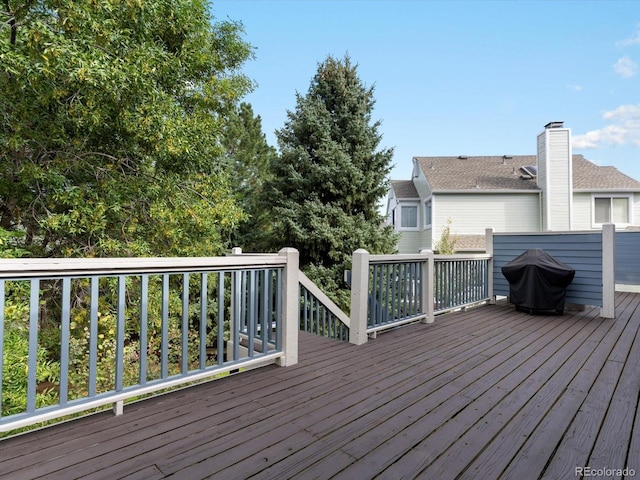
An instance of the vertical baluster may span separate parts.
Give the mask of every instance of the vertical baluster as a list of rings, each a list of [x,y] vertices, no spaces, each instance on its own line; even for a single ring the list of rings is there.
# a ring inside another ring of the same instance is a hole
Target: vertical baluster
[[[309,332],[309,327],[308,323],[309,319],[309,293],[307,289],[303,287],[301,287],[303,290],[303,320],[304,326],[303,331],[308,332]]]
[[[247,295],[248,297],[247,281],[249,272],[245,270],[241,272],[241,296],[240,313],[241,319],[239,323],[239,331],[246,333],[247,329]]]
[[[256,297],[257,293],[256,278],[256,270],[251,270],[247,272],[248,277],[247,280],[247,295],[248,299],[247,320],[246,327],[248,338],[248,355],[250,358],[254,357],[255,343],[254,345],[255,337],[255,325],[257,321],[256,316]]]
[[[162,289],[161,300],[162,304],[161,315],[161,378],[167,378],[168,374],[168,352],[169,348],[168,341],[169,304],[169,274],[162,274]]]
[[[313,333],[314,314],[314,308],[313,304],[314,298],[308,291],[308,300],[307,309],[309,313],[309,319],[308,328],[306,331],[310,333]]]
[[[408,303],[409,299],[410,281],[410,277],[409,264],[404,263],[404,290],[403,309],[404,313],[403,317],[409,317],[409,308],[408,310],[409,305]]]
[[[412,314],[414,316],[418,315],[419,311],[419,292],[418,288],[419,282],[419,272],[420,270],[418,262],[412,262],[412,267],[413,271],[412,278],[412,297],[413,301],[412,304],[413,309]]]
[[[200,282],[200,302],[199,337],[199,366],[200,370],[204,370],[206,367],[206,336],[207,332],[208,292],[208,275],[206,272],[202,272]],[[234,350],[237,350],[237,343],[236,346]]]
[[[35,412],[36,383],[37,355],[38,339],[39,300],[39,293],[40,279],[34,279],[30,281],[30,310],[29,333],[29,346],[28,369],[27,404],[27,412]]]
[[[383,321],[384,303],[384,264],[375,264],[376,278],[376,285],[374,297],[376,301],[375,302],[375,326],[380,325]]]
[[[123,389],[124,356],[125,315],[126,289],[126,276],[122,275],[118,275],[118,282],[117,320],[116,349],[116,367],[115,390],[119,392]]]
[[[64,278],[62,286],[62,300],[61,323],[60,361],[59,399],[60,405],[65,405],[68,400],[68,380],[69,358],[70,323],[70,302],[71,278]]]
[[[99,277],[95,276],[91,276],[91,295],[90,318],[90,336],[89,340],[90,344],[89,365],[89,386],[88,384],[89,397],[94,397],[97,393],[97,352],[98,348],[97,344],[98,338],[98,315],[99,293]]]
[[[189,354],[188,350],[189,344],[188,335],[189,331],[188,318],[189,296],[189,279],[190,275],[187,273],[183,273],[182,278],[182,301],[181,324],[181,373],[184,375],[188,373],[188,358]]]
[[[389,307],[389,312],[393,319],[398,319],[399,317],[397,310],[396,312],[397,304],[397,290],[398,292],[397,283],[397,276],[396,272],[397,268],[397,264],[393,263],[391,266],[391,276],[390,280],[391,286],[390,298]]]
[[[268,341],[273,341],[272,333],[272,329],[274,306],[274,276],[275,272],[273,269],[269,269],[268,274],[268,280],[267,287],[268,285],[267,306],[268,317],[267,320],[267,337]]]
[[[276,295],[275,299],[276,321],[276,335],[275,339],[276,347],[276,351],[282,351],[282,270],[278,268],[276,275]]]
[[[394,317],[390,315],[389,307],[390,277],[390,270],[391,264],[384,264],[384,301],[380,304],[384,306],[383,309],[384,322],[394,321]]]
[[[224,362],[224,323],[225,314],[224,316],[225,308],[225,275],[223,271],[219,271],[218,274],[218,299],[217,297],[218,305],[217,332],[217,365],[222,366]]]
[[[488,259],[483,261],[484,263],[484,272],[482,281],[483,289],[483,297],[487,299],[490,295],[489,288],[489,275],[493,274],[489,271],[490,262]]]
[[[322,331],[321,335],[328,337],[330,336],[327,327],[327,320],[326,315],[327,317],[327,312],[326,308],[322,305]]]
[[[368,326],[373,327],[377,326],[377,273],[378,265],[374,264],[370,266],[371,274],[371,287],[369,295],[369,311]]]
[[[269,290],[270,282],[268,281],[270,273],[270,269],[266,269],[261,272],[262,277],[261,288],[261,305],[262,309],[261,318],[260,338],[262,345],[262,350],[263,354],[267,354],[269,350],[268,345],[268,335],[267,337],[269,318],[268,320],[269,312],[268,306],[269,298]]]
[[[146,274],[141,274],[141,285],[140,298],[141,304],[140,309],[140,326],[139,349],[139,355],[140,359],[139,366],[139,383],[142,385],[146,384],[147,380],[148,341],[148,290],[149,276]]]
[[[427,311],[424,307],[423,288],[424,283],[423,272],[423,263],[416,263],[417,273],[417,281],[416,285],[417,293],[417,313],[422,313]]]

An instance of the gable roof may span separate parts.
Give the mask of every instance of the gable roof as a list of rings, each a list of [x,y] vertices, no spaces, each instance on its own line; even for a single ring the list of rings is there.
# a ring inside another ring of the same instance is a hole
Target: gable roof
[[[587,160],[581,155],[573,155],[573,186],[574,190],[600,190],[631,189],[636,190],[640,189],[640,182],[622,173],[612,166],[599,166]]]
[[[391,180],[391,186],[397,199],[418,199],[419,195],[414,184],[412,180]]]
[[[426,157],[415,157],[431,188],[434,192],[468,190],[477,192],[502,190],[503,191],[540,191],[534,178],[523,178],[523,173],[520,168],[526,166],[535,166],[537,162],[536,155],[516,155],[512,156]],[[573,155],[573,190],[640,190],[640,183],[618,171],[615,167],[601,167],[587,160],[581,155]]]

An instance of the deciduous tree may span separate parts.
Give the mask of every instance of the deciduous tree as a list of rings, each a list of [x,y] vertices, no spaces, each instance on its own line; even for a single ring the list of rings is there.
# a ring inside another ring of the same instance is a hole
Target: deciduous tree
[[[37,256],[171,255],[181,253],[219,254],[243,215],[233,201],[233,190],[220,161],[223,151],[219,140],[225,116],[252,87],[252,82],[238,71],[252,53],[252,47],[242,39],[242,25],[231,21],[213,22],[207,0],[39,0],[21,1],[3,0],[0,15],[0,227],[7,231],[23,231],[21,246]]]

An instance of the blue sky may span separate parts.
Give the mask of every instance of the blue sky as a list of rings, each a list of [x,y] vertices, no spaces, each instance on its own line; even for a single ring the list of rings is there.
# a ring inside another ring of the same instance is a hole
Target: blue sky
[[[573,150],[600,165],[612,165],[640,181],[640,3],[634,1],[567,1],[289,0],[213,0],[213,17],[243,22],[246,40],[255,47],[255,59],[247,62],[242,71],[258,83],[255,91],[245,98],[261,117],[268,142],[277,147],[274,131],[283,127],[288,110],[295,110],[295,93],[306,93],[319,64],[329,55],[339,58],[349,55],[365,85],[375,87],[376,104],[372,119],[381,121],[382,147],[395,147],[393,179],[410,179],[412,156],[536,154],[536,137],[549,121],[564,121],[573,133]]]

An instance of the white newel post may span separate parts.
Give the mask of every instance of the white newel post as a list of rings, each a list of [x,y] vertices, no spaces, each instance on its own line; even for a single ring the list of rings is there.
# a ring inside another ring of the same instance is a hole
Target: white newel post
[[[485,231],[485,244],[486,246],[485,251],[487,255],[490,255],[490,258],[488,262],[488,290],[489,304],[496,304],[496,299],[494,293],[494,277],[493,277],[494,259],[493,228],[487,228]]]
[[[278,362],[280,366],[290,366],[298,363],[298,343],[299,321],[299,251],[293,248],[284,248],[279,251],[279,255],[286,257],[286,265],[284,269],[282,283],[282,347],[285,357],[281,357]]]
[[[602,233],[602,258],[603,292],[603,305],[601,309],[601,317],[606,318],[615,318],[615,225],[610,223],[603,225]]]
[[[427,256],[426,261],[422,263],[422,276],[423,282],[422,286],[423,310],[425,317],[422,321],[422,323],[434,323],[434,255],[433,250],[426,250],[421,250],[419,253]]]
[[[350,303],[350,324],[349,339],[350,343],[357,345],[361,345],[367,342],[368,293],[369,273],[369,253],[363,249],[358,249],[353,253],[352,260],[351,294]]]

